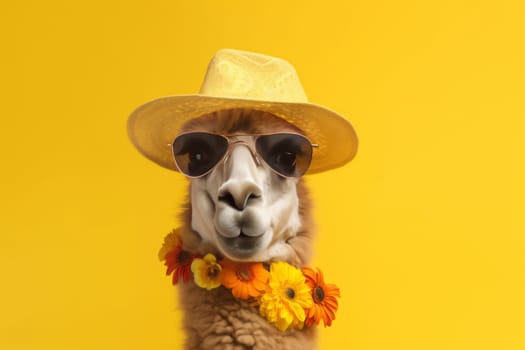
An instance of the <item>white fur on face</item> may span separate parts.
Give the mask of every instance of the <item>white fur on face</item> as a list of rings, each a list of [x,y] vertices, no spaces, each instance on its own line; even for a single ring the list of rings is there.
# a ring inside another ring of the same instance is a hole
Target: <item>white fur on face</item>
[[[204,241],[217,247],[220,252],[231,259],[241,261],[266,261],[274,259],[285,259],[291,248],[285,241],[296,235],[300,226],[298,193],[296,189],[297,179],[283,177],[276,174],[263,163],[258,162],[246,144],[236,144],[231,150],[225,161],[218,164],[210,174],[202,178],[191,180],[192,227]]]

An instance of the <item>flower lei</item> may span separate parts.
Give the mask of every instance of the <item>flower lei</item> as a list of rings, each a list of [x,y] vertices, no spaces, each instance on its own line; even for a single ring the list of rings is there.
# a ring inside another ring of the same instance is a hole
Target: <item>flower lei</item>
[[[232,261],[225,258],[219,260],[212,253],[200,257],[182,249],[182,242],[177,230],[173,231],[165,237],[163,245],[159,253],[159,258],[167,266],[166,275],[172,275],[172,281],[174,285],[180,282],[189,283],[192,273],[195,284],[200,287],[209,290],[223,286],[231,291],[234,297],[248,301],[254,306],[259,308],[259,313],[283,332],[289,329],[300,329],[319,324],[322,320],[325,327],[330,325],[335,318],[335,314],[338,308],[339,288],[332,284],[325,284],[323,274],[319,269],[306,267],[299,269],[285,262],[272,262],[268,264],[259,262],[253,263],[241,263]]]

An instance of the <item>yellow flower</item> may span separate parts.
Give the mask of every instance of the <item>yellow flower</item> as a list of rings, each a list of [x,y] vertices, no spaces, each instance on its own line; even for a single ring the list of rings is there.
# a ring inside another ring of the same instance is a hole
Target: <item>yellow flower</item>
[[[162,261],[166,260],[166,256],[172,251],[176,249],[180,242],[181,244],[180,235],[180,228],[176,228],[178,229],[174,229],[164,238],[164,242],[158,254],[158,257],[160,261]]]
[[[221,273],[222,267],[216,261],[216,257],[212,254],[208,254],[202,259],[198,258],[194,259],[191,265],[191,271],[193,272],[194,278],[195,283],[200,287],[209,290],[219,287],[221,284]]]
[[[273,262],[270,268],[270,275],[267,292],[260,298],[260,314],[282,331],[286,331],[289,327],[302,329],[306,317],[305,308],[312,308],[313,302],[311,294],[311,290],[306,283],[305,277],[300,270],[284,262]]]

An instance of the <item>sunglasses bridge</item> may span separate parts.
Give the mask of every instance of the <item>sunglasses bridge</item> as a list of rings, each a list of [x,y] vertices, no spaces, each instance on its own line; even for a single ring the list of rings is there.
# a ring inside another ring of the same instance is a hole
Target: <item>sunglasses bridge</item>
[[[258,167],[262,165],[262,163],[259,158],[257,150],[255,146],[255,142],[256,138],[253,139],[251,143],[247,141],[243,140],[233,140],[231,139],[239,137],[235,135],[231,136],[222,135],[228,140],[228,147],[224,155],[219,163],[226,163],[228,160],[232,152],[234,147],[238,145],[243,145],[247,147],[251,154],[255,162]],[[242,136],[247,137],[247,134]]]

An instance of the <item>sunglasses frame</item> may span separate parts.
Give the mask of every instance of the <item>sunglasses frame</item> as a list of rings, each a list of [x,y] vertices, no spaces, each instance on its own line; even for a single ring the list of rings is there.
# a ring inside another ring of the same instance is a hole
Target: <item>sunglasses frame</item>
[[[277,175],[287,178],[298,178],[304,175],[308,169],[313,157],[313,150],[319,146],[319,144],[312,143],[305,135],[295,132],[284,132],[264,134],[237,134],[227,135],[207,132],[205,131],[190,131],[177,135],[172,143],[166,145],[170,147],[170,149],[176,166],[180,173],[191,179],[201,178],[207,175],[215,169],[220,164],[224,163],[229,157],[232,148],[236,145],[245,145],[250,151],[258,166],[263,163]],[[298,136],[306,140],[311,148],[311,155],[305,172],[298,176],[290,176],[282,174],[269,165],[264,158],[258,151],[256,145],[258,138],[264,136],[271,136],[274,135],[293,135]],[[186,174],[180,167],[177,161],[173,145],[174,145],[176,139],[182,136],[190,134],[207,134],[221,137],[227,140],[228,146],[224,154],[219,161],[218,161],[207,171],[201,175],[193,176]],[[252,137],[248,140],[231,140],[239,137]]]

